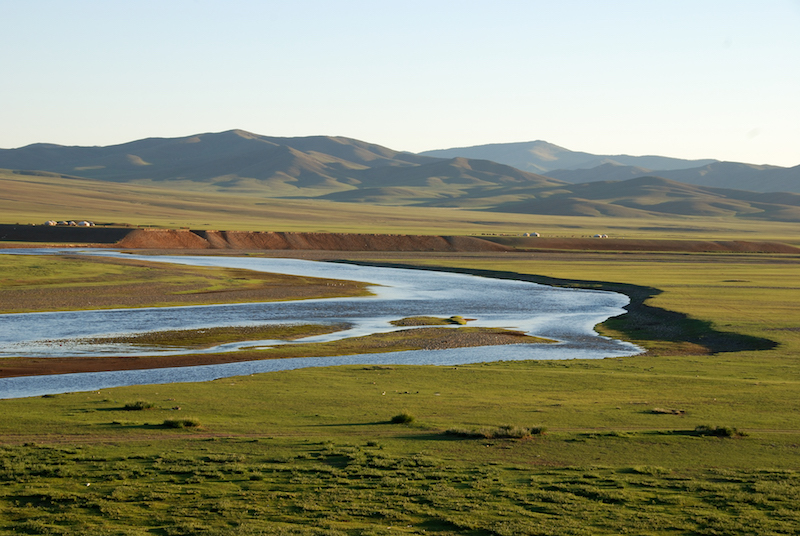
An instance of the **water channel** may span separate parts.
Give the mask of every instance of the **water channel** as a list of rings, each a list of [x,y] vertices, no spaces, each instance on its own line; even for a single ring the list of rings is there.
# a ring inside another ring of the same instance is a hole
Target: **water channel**
[[[594,332],[594,326],[612,316],[622,315],[629,298],[618,293],[557,288],[527,282],[495,279],[451,273],[272,258],[213,256],[140,256],[105,250],[85,250],[82,254],[113,256],[197,266],[227,267],[285,274],[371,282],[374,296],[244,304],[9,314],[0,314],[0,366],[4,357],[21,356],[45,358],[96,355],[147,355],[191,352],[187,350],[150,349],[118,344],[87,344],[81,339],[173,329],[200,329],[217,326],[304,323],[348,323],[352,328],[327,335],[305,338],[302,342],[317,342],[396,330],[389,321],[411,316],[462,316],[474,319],[469,325],[515,329],[533,335],[557,340],[557,344],[520,344],[499,346],[257,361],[230,364],[0,379],[0,399],[89,390],[129,385],[207,381],[224,377],[316,366],[330,366],[350,364],[377,364],[452,365],[493,361],[622,357],[642,352],[632,344],[601,337]],[[236,351],[240,347],[274,346],[282,341],[256,341],[243,344],[223,345],[200,352]],[[11,254],[56,254],[57,250],[3,250]]]

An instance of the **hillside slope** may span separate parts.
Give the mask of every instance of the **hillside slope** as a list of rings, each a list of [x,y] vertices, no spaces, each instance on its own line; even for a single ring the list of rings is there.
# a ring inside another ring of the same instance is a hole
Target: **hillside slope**
[[[520,180],[553,184],[560,181],[522,173],[516,169],[489,162],[472,165],[460,160],[455,168],[438,170],[436,165],[448,168],[447,161],[398,151],[348,138],[319,136],[288,138],[262,136],[239,130],[170,139],[151,138],[108,147],[67,147],[49,144],[36,144],[17,149],[0,150],[0,168],[43,171],[115,182],[157,183],[166,182],[192,189],[202,188],[247,191],[270,197],[283,196],[311,197],[332,192],[351,190],[359,186],[428,185],[428,178],[437,177],[436,185],[448,183],[471,184],[501,184]],[[460,170],[474,167],[469,174]]]
[[[620,181],[609,181],[574,184],[547,191],[543,190],[536,195],[524,199],[497,204],[492,210],[504,212],[513,212],[583,216],[645,217],[656,215],[731,217],[785,221],[800,221],[800,194],[784,193],[760,193],[728,189],[708,188],[686,184],[659,177],[650,176]]]
[[[600,155],[569,150],[543,141],[493,144],[429,151],[418,153],[425,156],[448,158],[458,157],[487,159],[571,183],[623,180],[653,175],[699,186],[766,192],[782,191],[800,193],[800,166],[789,168],[733,162],[722,162],[710,159],[700,160],[688,160],[658,156]]]
[[[550,171],[565,169],[570,170],[594,168],[604,164],[611,164],[629,166],[638,166],[651,170],[681,169],[696,167],[716,162],[710,159],[700,160],[688,160],[658,156],[600,155],[570,150],[544,141],[539,140],[528,142],[503,143],[426,151],[418,154],[422,155],[441,158],[450,158],[461,157],[491,160],[535,173],[546,174]]]
[[[697,168],[655,171],[646,168],[613,164],[606,164],[589,169],[567,169],[548,171],[545,175],[571,183],[577,183],[616,180],[654,175],[698,186],[744,190],[758,192],[789,192],[800,193],[800,166],[791,168],[730,162],[716,162]]]
[[[791,168],[730,162],[718,162],[697,168],[659,172],[659,176],[696,185],[720,188],[728,188],[761,192],[787,192],[800,193],[800,165]]]
[[[0,165],[37,170],[8,172],[4,177],[45,176],[60,186],[67,182],[77,185],[80,177],[90,178],[79,196],[93,196],[117,184],[121,196],[113,200],[114,206],[123,201],[136,203],[136,214],[156,214],[159,209],[182,211],[187,205],[176,206],[177,198],[196,199],[194,206],[222,203],[223,194],[262,200],[297,200],[310,199],[347,204],[469,209],[485,211],[565,216],[668,217],[701,216],[800,221],[800,196],[793,194],[768,195],[734,189],[701,187],[651,176],[647,168],[608,163],[593,169],[561,172],[567,179],[596,179],[575,184],[487,160],[459,157],[443,159],[400,152],[349,138],[317,136],[297,138],[275,138],[238,130],[170,139],[151,138],[109,147],[67,147],[39,144],[12,150],[0,150]],[[26,188],[18,180],[4,180],[20,206],[48,205],[48,218],[63,218],[59,204],[76,203],[71,194],[26,199],[21,192]],[[799,170],[717,162],[703,167],[702,177],[744,177],[752,171],[777,175]],[[587,156],[536,141],[537,158],[574,162]],[[698,174],[694,169],[660,173]],[[136,194],[132,186],[153,188]],[[244,204],[227,210],[242,212]],[[140,200],[126,198],[130,195],[146,196]],[[195,197],[201,193],[212,196],[201,200]],[[170,192],[161,198],[157,191]]]

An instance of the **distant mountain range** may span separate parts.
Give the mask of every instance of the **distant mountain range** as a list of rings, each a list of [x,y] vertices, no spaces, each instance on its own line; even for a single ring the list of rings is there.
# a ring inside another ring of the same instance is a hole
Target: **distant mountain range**
[[[555,170],[568,169],[589,169],[606,164],[612,164],[628,166],[637,166],[651,170],[683,169],[703,166],[717,161],[712,159],[700,160],[687,160],[658,156],[632,156],[624,155],[608,156],[572,151],[544,141],[493,144],[428,151],[419,154],[432,157],[445,158],[459,157],[485,159],[509,165],[525,171],[542,174]]]
[[[657,176],[700,186],[737,189],[761,192],[783,191],[800,193],[800,166],[788,168],[711,160],[687,160],[657,156],[599,155],[573,151],[542,141],[485,145],[429,151],[419,153],[426,156],[451,158],[458,157],[487,159],[539,174],[573,183],[622,180],[647,176]]]
[[[276,195],[310,195],[352,188],[361,183],[361,176],[386,168],[409,168],[440,161],[433,158],[395,151],[380,146],[346,138],[318,136],[298,138],[280,138],[261,136],[239,130],[219,133],[203,134],[180,138],[150,138],[107,147],[70,147],[48,144],[35,144],[13,150],[0,150],[0,167],[21,170],[39,170],[118,182],[146,181],[180,183],[196,183],[228,189],[251,189]]]
[[[157,185],[187,192],[201,190],[245,193],[268,198],[319,198],[346,202],[466,208],[493,211],[592,216],[650,217],[656,215],[704,215],[800,221],[800,193],[767,194],[686,184],[654,175],[677,174],[691,178],[699,174],[711,180],[727,177],[738,184],[754,174],[791,185],[798,169],[707,161],[688,161],[663,157],[614,157],[615,162],[607,162],[608,157],[572,152],[544,142],[482,146],[505,151],[509,160],[521,151],[543,165],[568,166],[572,169],[550,169],[545,176],[492,160],[462,156],[444,157],[407,153],[348,138],[319,136],[292,138],[269,137],[235,130],[176,138],[150,138],[108,147],[68,147],[50,144],[36,144],[17,149],[0,150],[0,166],[23,174],[56,173],[66,180],[73,176],[107,181]],[[652,166],[671,167],[653,172]],[[581,167],[604,161],[594,168]]]

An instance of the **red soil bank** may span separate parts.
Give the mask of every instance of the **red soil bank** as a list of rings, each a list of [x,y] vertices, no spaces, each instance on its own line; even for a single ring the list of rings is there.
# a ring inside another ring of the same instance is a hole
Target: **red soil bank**
[[[508,251],[512,248],[477,238],[453,236],[391,235],[328,233],[255,232],[229,231],[145,230],[133,230],[114,246],[128,248],[167,249],[224,249],[247,250],[267,249],[274,250],[319,250],[342,251],[414,251],[469,252]]]
[[[666,252],[770,253],[800,254],[800,248],[777,242],[751,241],[717,241],[596,238],[520,237],[502,236],[481,238],[461,236],[395,235],[325,233],[261,232],[194,230],[133,229],[118,227],[56,227],[0,224],[0,247],[26,247],[37,244],[48,247],[63,247],[70,245],[148,249],[316,250],[331,251],[366,251],[497,252],[519,250],[629,251]]]

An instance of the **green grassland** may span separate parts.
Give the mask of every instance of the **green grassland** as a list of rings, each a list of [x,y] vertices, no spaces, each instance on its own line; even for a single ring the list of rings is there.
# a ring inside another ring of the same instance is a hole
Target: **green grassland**
[[[487,363],[454,367],[360,366],[297,370],[199,383],[131,387],[0,402],[0,534],[311,535],[438,534],[442,535],[597,534],[777,535],[798,533],[800,485],[800,259],[791,255],[573,252],[477,254],[328,253],[326,258],[489,272],[567,286],[614,289],[628,293],[636,303],[675,314],[630,314],[600,325],[599,332],[635,342],[649,352],[632,358],[549,362],[492,362],[492,347],[485,347]],[[585,236],[600,232],[616,237],[715,240],[771,240],[800,245],[797,224],[716,217],[631,218],[546,216],[438,208],[376,206],[316,200],[275,200],[200,190],[178,194],[164,187],[2,174],[2,223],[36,223],[56,217],[175,228],[492,235],[538,231],[547,236]],[[131,303],[123,288],[153,288],[142,304],[159,296],[158,304],[244,300],[270,283],[251,273],[81,259],[8,261],[0,255],[2,286],[30,300],[28,310],[93,306],[80,296],[107,297],[106,306]],[[457,436],[447,431],[505,427],[545,429],[547,433],[514,439]],[[702,432],[715,427],[743,432],[743,436],[719,437]],[[393,416],[413,415],[411,424],[392,424]],[[125,410],[140,400],[149,409]]]
[[[800,497],[800,258],[782,255],[572,253],[491,254],[346,254],[352,259],[537,276],[562,285],[622,289],[647,298],[645,304],[681,313],[686,331],[637,326],[623,316],[600,327],[602,333],[620,335],[651,351],[632,358],[546,362],[499,362],[452,367],[358,366],[299,370],[225,379],[204,383],[130,387],[0,402],[0,532],[10,534],[442,534],[636,534],[771,535],[796,533],[800,520],[796,505]],[[504,427],[546,428],[546,434],[518,439],[469,438],[448,434],[447,430]],[[709,339],[724,338],[726,333],[774,342],[759,350],[738,342],[725,352],[709,352]],[[740,438],[705,435],[702,426],[742,431]],[[392,424],[392,417],[405,413],[415,417],[410,424]],[[125,404],[142,401],[153,408],[129,412]],[[689,330],[693,343],[675,339]],[[199,426],[171,427],[182,421]]]

